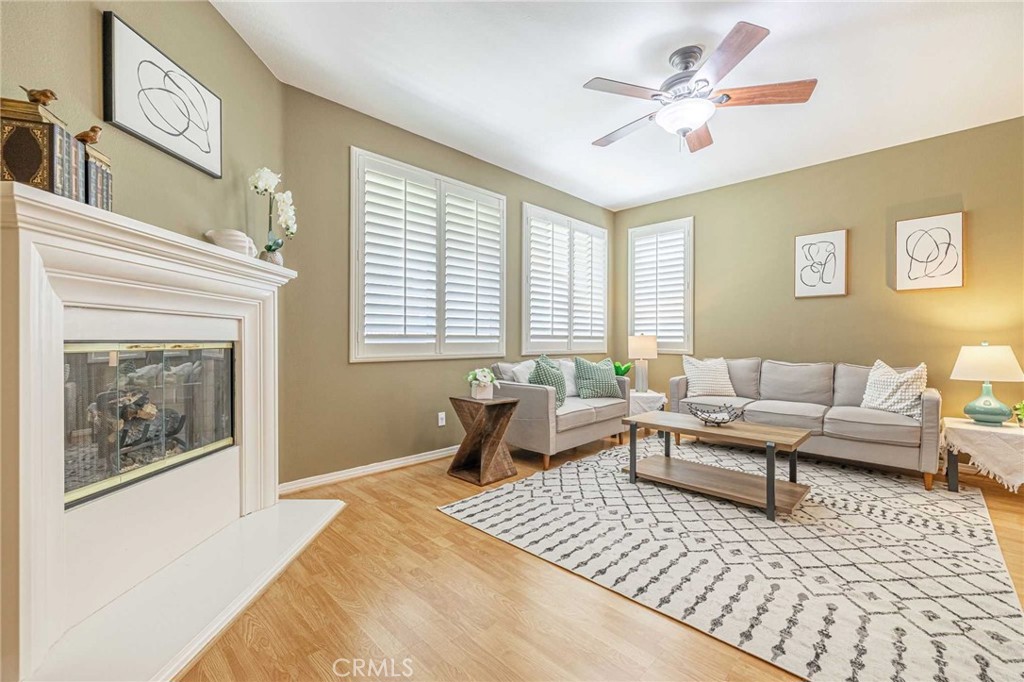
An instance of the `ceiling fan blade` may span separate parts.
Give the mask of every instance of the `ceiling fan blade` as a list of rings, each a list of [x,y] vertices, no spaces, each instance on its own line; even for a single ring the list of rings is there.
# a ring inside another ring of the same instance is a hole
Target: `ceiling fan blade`
[[[816,86],[817,78],[798,81],[736,88],[728,88],[716,91],[709,97],[713,102],[724,96],[728,98],[724,101],[716,105],[720,107],[804,103],[808,101]]]
[[[696,152],[711,145],[713,141],[710,131],[706,123],[700,127],[687,134],[685,138],[688,148],[691,153]]]
[[[648,100],[654,100],[656,96],[665,94],[662,91],[626,83],[598,77],[592,79],[584,84],[583,88]]]
[[[632,122],[593,142],[594,146],[604,147],[640,129],[653,120],[656,112],[654,112]]]
[[[695,74],[690,82],[695,83],[699,80],[704,80],[713,86],[723,78],[761,42],[770,33],[768,29],[745,22],[738,22],[717,48]]]

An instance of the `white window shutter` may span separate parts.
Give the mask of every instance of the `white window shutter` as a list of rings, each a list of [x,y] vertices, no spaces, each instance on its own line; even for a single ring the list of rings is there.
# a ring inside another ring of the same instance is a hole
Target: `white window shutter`
[[[605,231],[578,227],[572,233],[573,248],[572,265],[573,304],[572,309],[572,350],[579,352],[604,352],[606,348],[606,297],[607,239]]]
[[[537,215],[528,215],[526,221],[526,298],[524,305],[526,309],[526,352],[569,351],[570,309],[570,231],[567,224],[548,217]]]
[[[692,277],[692,218],[688,218],[630,230],[630,335],[656,335],[660,352],[692,353],[693,318]]]
[[[365,169],[362,182],[363,266],[362,298],[364,345],[377,346],[382,354],[416,352],[416,347],[427,350],[437,344],[437,254],[437,190],[431,185],[419,183],[382,164],[370,164]]]
[[[469,188],[443,185],[444,201],[443,221],[445,270],[444,279],[444,310],[445,330],[441,353],[503,353],[502,304],[503,272],[503,202],[494,197],[473,191]]]

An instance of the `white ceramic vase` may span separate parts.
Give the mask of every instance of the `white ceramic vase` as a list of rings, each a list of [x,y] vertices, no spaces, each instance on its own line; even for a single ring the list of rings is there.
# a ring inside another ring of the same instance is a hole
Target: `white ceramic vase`
[[[471,397],[480,400],[489,400],[493,399],[493,383],[482,383],[474,380],[471,384]]]
[[[217,245],[250,257],[256,257],[259,252],[253,240],[246,234],[240,230],[228,229],[214,230],[207,231],[204,235],[207,240]]]

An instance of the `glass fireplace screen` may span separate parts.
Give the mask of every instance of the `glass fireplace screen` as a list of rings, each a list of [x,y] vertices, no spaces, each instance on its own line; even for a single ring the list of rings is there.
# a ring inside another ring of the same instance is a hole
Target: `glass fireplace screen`
[[[67,343],[64,348],[65,508],[72,506],[233,444],[233,343]]]

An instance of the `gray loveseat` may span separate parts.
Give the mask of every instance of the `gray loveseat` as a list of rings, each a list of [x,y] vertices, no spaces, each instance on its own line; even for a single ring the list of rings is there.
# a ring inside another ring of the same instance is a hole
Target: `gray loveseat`
[[[609,436],[623,434],[622,419],[629,414],[630,380],[626,377],[616,377],[623,398],[596,398],[584,399],[577,396],[568,396],[561,407],[556,409],[555,389],[551,387],[516,382],[508,371],[509,363],[492,364],[492,371],[499,380],[500,386],[494,390],[494,398],[518,398],[520,402],[504,436],[508,445],[543,455],[543,469],[549,469],[551,455]]]
[[[744,408],[743,420],[751,422],[808,429],[812,434],[800,452],[856,462],[880,465],[923,473],[925,487],[931,490],[933,474],[938,470],[941,397],[937,389],[929,388],[922,394],[923,416],[921,421],[902,415],[861,407],[870,367],[839,363],[791,363],[755,358],[727,360],[729,375],[737,397],[687,397],[687,380],[684,375],[670,379],[669,410],[688,414],[687,402],[708,405],[731,405]]]

